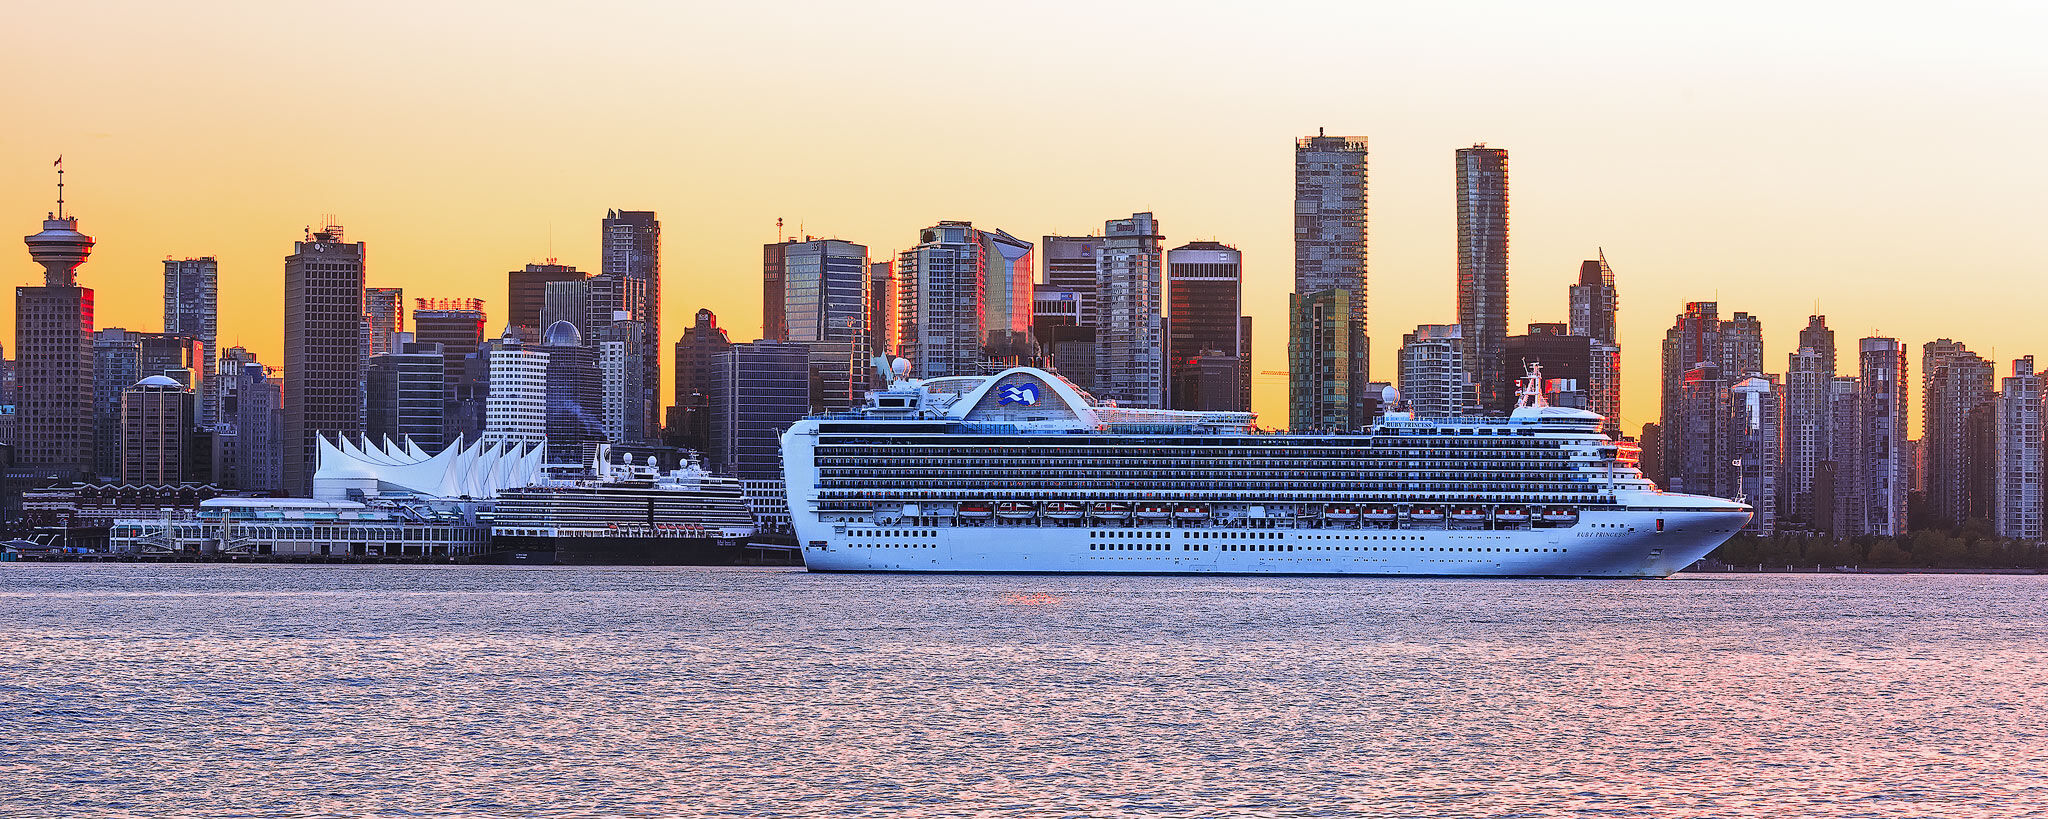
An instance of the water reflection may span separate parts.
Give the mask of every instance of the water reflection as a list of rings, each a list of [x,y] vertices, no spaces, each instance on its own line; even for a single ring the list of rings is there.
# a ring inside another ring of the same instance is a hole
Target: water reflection
[[[0,714],[0,814],[279,816],[391,814],[648,815],[1306,815],[2039,816],[2048,752],[2047,579],[1990,577],[1711,577],[1645,583],[1101,577],[1045,578],[828,576],[754,570],[9,566],[0,570]]]

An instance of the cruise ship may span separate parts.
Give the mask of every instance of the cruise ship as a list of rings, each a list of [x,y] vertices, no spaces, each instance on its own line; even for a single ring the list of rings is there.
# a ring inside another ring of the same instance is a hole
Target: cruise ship
[[[1354,434],[1288,434],[1256,430],[1252,413],[1134,409],[1099,401],[1054,373],[1020,366],[993,375],[912,379],[900,358],[884,373],[890,383],[855,411],[803,419],[784,432],[781,443],[792,521],[807,569],[820,572],[1230,574],[1606,578],[1662,578],[1684,569],[1735,534],[1752,515],[1746,503],[1661,491],[1640,473],[1637,445],[1608,438],[1597,413],[1546,405],[1533,367],[1507,417],[1421,419],[1390,411],[1368,429]]]
[[[694,464],[664,473],[649,463],[613,463],[601,447],[591,475],[542,480],[537,485],[499,490],[491,516],[491,562],[576,564],[651,564],[718,565],[744,562],[745,540],[756,532],[738,479],[713,474]]]

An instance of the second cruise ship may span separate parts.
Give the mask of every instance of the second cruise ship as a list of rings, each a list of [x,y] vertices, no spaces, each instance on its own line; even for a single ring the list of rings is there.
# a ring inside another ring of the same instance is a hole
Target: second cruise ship
[[[1711,552],[1750,520],[1750,506],[1723,499],[1663,492],[1640,474],[1636,444],[1609,439],[1594,412],[1545,405],[1534,372],[1523,383],[1517,407],[1507,417],[1423,419],[1391,411],[1365,432],[1337,435],[1269,433],[1255,430],[1251,413],[1132,409],[1100,402],[1053,373],[1023,366],[989,376],[912,379],[899,358],[888,385],[857,411],[802,420],[782,434],[784,470],[794,528],[808,569],[826,572],[1126,573],[1666,578]]]

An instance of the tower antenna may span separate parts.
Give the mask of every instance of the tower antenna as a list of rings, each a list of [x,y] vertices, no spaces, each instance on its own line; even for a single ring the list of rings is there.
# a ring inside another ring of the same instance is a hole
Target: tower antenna
[[[64,210],[64,198],[63,193],[64,185],[62,161],[61,153],[53,164],[57,169],[57,208],[56,219],[65,219]]]
[[[784,221],[782,217],[777,217],[776,221],[777,229],[777,243],[781,243],[784,237],[783,231],[784,227]]]

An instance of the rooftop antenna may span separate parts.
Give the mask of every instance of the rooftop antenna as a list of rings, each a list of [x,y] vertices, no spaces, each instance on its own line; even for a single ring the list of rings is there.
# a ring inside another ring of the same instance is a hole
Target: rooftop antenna
[[[556,264],[557,260],[553,247],[552,220],[550,219],[547,226],[547,264],[552,265]]]
[[[63,177],[64,171],[62,165],[62,155],[60,154],[53,164],[57,169],[57,205],[56,218],[60,220],[65,218],[63,193],[64,185]]]
[[[777,217],[776,221],[777,231],[777,243],[782,243],[784,236],[783,230],[784,228],[784,221],[782,217]]]

